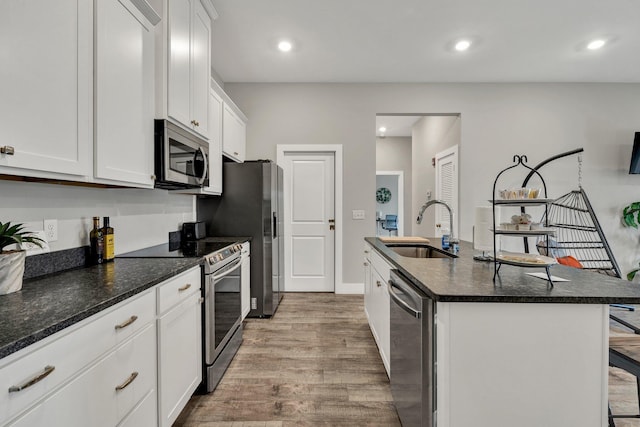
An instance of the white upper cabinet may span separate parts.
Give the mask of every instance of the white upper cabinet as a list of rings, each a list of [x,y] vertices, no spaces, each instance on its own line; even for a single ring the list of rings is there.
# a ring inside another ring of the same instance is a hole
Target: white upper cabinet
[[[167,116],[204,137],[209,139],[208,110],[209,84],[211,72],[210,54],[211,50],[211,18],[217,16],[209,0],[205,0],[206,8],[200,0],[167,0],[166,17],[163,29],[162,57],[166,58],[167,63],[158,60],[158,72],[163,74],[158,92],[166,96],[159,104],[161,116]],[[164,70],[168,70],[164,75]]]
[[[223,188],[222,146],[222,114],[224,102],[221,96],[211,87],[208,100],[209,104],[209,121],[208,123],[210,136],[209,141],[209,183],[208,187],[177,190],[177,192],[188,194],[205,195],[221,195]]]
[[[31,0],[16,1],[0,1],[0,51],[2,56],[0,70],[0,153],[0,173],[46,177],[47,172],[71,175],[66,179],[79,179],[72,176],[89,176],[93,170],[90,147],[92,138],[92,102],[93,78],[92,55],[92,22],[93,2],[72,0],[45,1]]]
[[[95,2],[95,121],[95,178],[121,181],[143,187],[153,187],[153,166],[154,72],[154,27],[161,19],[150,7],[139,9],[129,0],[103,0]],[[144,0],[137,0],[137,4],[145,4]]]
[[[212,194],[221,194],[223,186],[222,148],[222,113],[224,105],[222,98],[211,88],[209,97],[210,119],[209,125],[210,129],[209,167],[209,186],[203,190]]]
[[[246,123],[229,103],[225,103],[223,114],[223,154],[237,162],[244,162],[246,155]]]

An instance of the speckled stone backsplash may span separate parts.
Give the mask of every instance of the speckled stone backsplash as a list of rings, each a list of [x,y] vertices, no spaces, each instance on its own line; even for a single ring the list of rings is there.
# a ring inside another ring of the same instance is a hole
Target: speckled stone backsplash
[[[61,271],[86,266],[89,247],[84,245],[83,247],[75,248],[30,256],[26,257],[24,279],[29,279]]]

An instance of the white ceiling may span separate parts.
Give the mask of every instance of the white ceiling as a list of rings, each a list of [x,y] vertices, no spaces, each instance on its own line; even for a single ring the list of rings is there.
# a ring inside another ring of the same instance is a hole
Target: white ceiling
[[[424,116],[406,115],[393,115],[391,116],[388,115],[384,116],[376,116],[376,136],[382,136],[382,134],[379,130],[382,125],[387,129],[384,134],[385,137],[412,137],[412,128],[414,124]]]
[[[213,28],[212,66],[225,82],[640,82],[640,0],[329,0],[212,0],[219,14]],[[452,43],[463,36],[475,42],[466,53],[453,52]],[[586,43],[595,38],[606,38],[609,42],[599,51],[586,51]],[[288,55],[278,51],[275,45],[282,38],[290,39],[295,47]]]

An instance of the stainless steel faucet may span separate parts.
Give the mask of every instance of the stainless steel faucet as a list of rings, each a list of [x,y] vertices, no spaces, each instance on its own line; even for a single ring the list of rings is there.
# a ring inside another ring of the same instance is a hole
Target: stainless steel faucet
[[[450,219],[451,234],[450,235],[451,239],[455,238],[454,237],[454,229],[453,216],[453,212],[450,206],[446,202],[439,200],[429,200],[420,208],[418,216],[416,220],[417,224],[421,224],[425,210],[430,206],[436,204],[440,204],[446,207],[449,213]]]

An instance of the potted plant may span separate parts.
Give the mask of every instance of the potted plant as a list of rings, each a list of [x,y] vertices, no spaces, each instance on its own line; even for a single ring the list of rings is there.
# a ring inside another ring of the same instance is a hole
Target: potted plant
[[[25,264],[26,252],[20,248],[20,243],[32,243],[38,246],[42,246],[43,240],[36,236],[31,235],[31,232],[24,231],[24,224],[15,224],[13,225],[9,222],[4,223],[0,222],[0,295],[14,292],[20,290],[22,285]],[[19,249],[11,250],[7,250],[4,248],[17,243]]]

